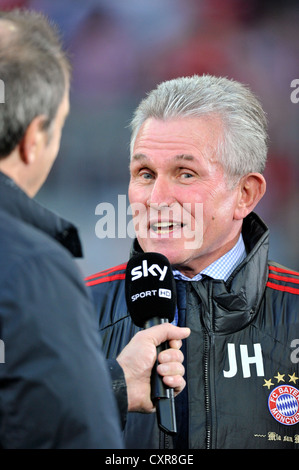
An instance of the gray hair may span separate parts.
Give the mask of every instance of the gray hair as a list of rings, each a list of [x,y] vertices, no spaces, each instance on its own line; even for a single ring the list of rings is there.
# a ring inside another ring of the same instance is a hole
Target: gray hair
[[[21,140],[28,126],[36,116],[45,115],[43,127],[51,135],[51,125],[55,117],[69,82],[70,74],[70,66],[67,56],[62,50],[60,38],[55,26],[49,23],[43,15],[32,11],[13,10],[9,12],[0,12],[0,79],[5,83],[5,102],[0,105],[0,158],[4,158],[10,154]]]
[[[263,173],[266,164],[268,143],[266,115],[259,101],[248,87],[236,81],[225,78],[208,75],[199,76],[195,75],[191,77],[182,77],[163,82],[160,84],[143,99],[135,111],[131,124],[131,157],[137,135],[143,123],[150,118],[165,120],[182,117],[220,117],[224,127],[224,131],[216,149],[219,159],[229,180],[235,184],[240,177],[251,172]]]

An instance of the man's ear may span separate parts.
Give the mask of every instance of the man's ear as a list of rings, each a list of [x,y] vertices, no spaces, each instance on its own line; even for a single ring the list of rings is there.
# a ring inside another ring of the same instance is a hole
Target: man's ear
[[[24,164],[29,165],[33,163],[39,155],[45,146],[47,142],[47,132],[43,128],[46,118],[44,115],[39,115],[34,118],[27,128],[23,137],[20,143],[20,156]]]
[[[238,198],[238,202],[235,209],[234,216],[235,219],[238,220],[244,219],[255,207],[265,194],[266,188],[266,183],[265,179],[262,174],[258,173],[250,173],[241,178],[238,186],[239,192]]]

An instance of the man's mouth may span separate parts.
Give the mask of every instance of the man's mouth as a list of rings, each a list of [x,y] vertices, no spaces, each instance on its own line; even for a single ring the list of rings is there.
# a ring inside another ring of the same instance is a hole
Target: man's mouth
[[[155,222],[150,225],[150,227],[155,233],[160,234],[167,234],[171,233],[176,230],[182,228],[184,224],[177,222]]]

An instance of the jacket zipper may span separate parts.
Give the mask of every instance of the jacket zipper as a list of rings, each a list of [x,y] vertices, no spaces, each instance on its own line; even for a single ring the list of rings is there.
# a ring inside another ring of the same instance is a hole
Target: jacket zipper
[[[159,429],[159,449],[169,449],[171,448],[170,441],[170,436],[166,433],[163,431]]]
[[[209,381],[209,346],[210,344],[208,332],[206,330],[204,333],[204,384],[205,402],[206,420],[207,424],[206,431],[206,448],[209,449],[211,448],[211,415],[210,404]]]

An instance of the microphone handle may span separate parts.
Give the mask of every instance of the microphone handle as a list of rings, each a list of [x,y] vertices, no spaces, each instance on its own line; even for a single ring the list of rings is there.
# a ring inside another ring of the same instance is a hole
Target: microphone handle
[[[157,359],[152,371],[151,378],[151,398],[156,408],[158,425],[163,431],[169,434],[177,434],[174,394],[173,388],[167,387],[164,383],[161,376],[157,372],[158,359]],[[168,323],[168,319],[158,318],[160,317],[154,317],[145,323],[144,327],[147,328],[161,324]],[[157,346],[157,358],[161,351],[168,349],[168,342],[165,342]]]

